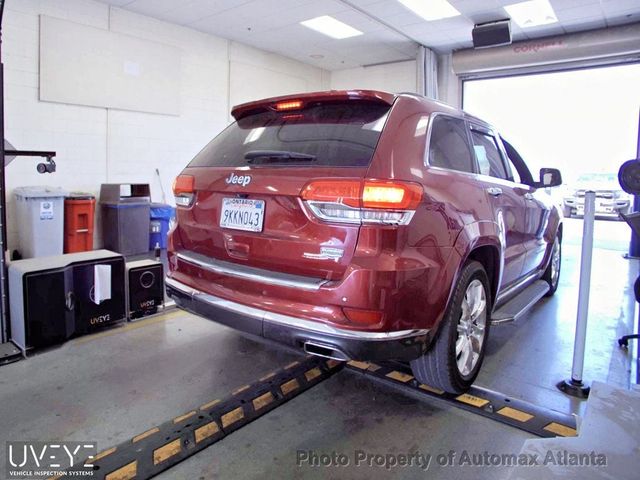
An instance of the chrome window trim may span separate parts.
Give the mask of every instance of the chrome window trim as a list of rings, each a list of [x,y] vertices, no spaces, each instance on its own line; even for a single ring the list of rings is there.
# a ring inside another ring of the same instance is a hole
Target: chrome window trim
[[[275,272],[213,259],[204,255],[193,252],[183,250],[176,253],[178,259],[185,262],[215,273],[244,279],[260,283],[294,288],[312,291],[317,291],[328,280],[317,278],[308,278],[297,275]]]
[[[188,295],[197,301],[201,301],[213,306],[272,324],[286,326],[314,333],[326,334],[336,337],[358,340],[378,341],[399,340],[429,334],[429,329],[416,329],[388,332],[369,332],[340,329],[327,324],[276,313],[244,305],[217,297],[203,292],[183,284],[167,276],[164,281],[167,285]]]

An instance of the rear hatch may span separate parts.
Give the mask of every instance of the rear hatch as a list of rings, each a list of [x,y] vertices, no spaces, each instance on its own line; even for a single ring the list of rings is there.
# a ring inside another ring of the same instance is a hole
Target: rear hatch
[[[338,223],[320,219],[307,202],[302,201],[301,194],[313,181],[330,190],[338,178],[343,182],[336,188],[345,188],[345,179],[361,182],[365,177],[393,100],[392,96],[354,95],[346,93],[342,96],[330,94],[323,98],[297,97],[249,104],[235,108],[233,113],[237,120],[212,141],[198,154],[180,176],[193,176],[193,195],[186,206],[178,209],[179,236],[183,249],[216,260],[277,272],[333,280],[341,278],[351,261],[356,246],[360,225],[359,221]]]

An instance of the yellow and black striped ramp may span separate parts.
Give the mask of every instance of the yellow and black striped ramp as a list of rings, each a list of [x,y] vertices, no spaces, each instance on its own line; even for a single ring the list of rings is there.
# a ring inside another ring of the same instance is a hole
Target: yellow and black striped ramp
[[[121,444],[98,453],[92,461],[94,471],[91,479],[117,480],[148,479],[171,467],[307,390],[342,369],[344,363],[315,357],[308,357],[292,363],[263,377],[256,382],[239,388],[223,399],[214,399],[175,418],[139,434]],[[69,470],[66,478],[81,474],[88,469],[80,465]]]
[[[531,433],[540,437],[576,436],[576,421],[574,416],[547,409],[519,399],[511,398],[500,393],[479,387],[473,387],[466,393],[458,396],[447,394],[443,391],[421,383],[412,375],[411,371],[406,365],[393,362],[376,364],[368,362],[351,361],[346,364],[348,369],[361,373],[384,384],[400,390],[418,399],[430,399],[471,412]]]

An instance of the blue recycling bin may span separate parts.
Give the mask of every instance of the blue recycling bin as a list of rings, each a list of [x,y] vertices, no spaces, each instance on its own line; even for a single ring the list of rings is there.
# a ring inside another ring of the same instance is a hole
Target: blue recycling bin
[[[167,249],[167,240],[170,222],[175,216],[175,208],[170,205],[158,203],[151,203],[150,208],[150,224],[149,249],[153,250],[157,244],[163,249]]]

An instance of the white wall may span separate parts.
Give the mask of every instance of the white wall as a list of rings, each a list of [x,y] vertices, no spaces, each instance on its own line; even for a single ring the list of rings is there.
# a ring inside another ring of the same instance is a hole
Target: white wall
[[[413,59],[409,61],[366,67],[363,67],[341,70],[331,72],[331,89],[370,89],[387,91],[392,93],[405,92],[417,92],[417,80],[416,63]]]
[[[6,138],[18,149],[56,150],[58,170],[55,174],[40,175],[35,172],[36,160],[25,158],[16,159],[7,168],[9,247],[16,248],[16,220],[11,191],[15,186],[48,185],[98,194],[101,182],[150,183],[153,201],[161,201],[160,186],[154,171],[159,169],[168,201],[172,201],[170,188],[173,179],[193,156],[228,123],[230,106],[237,102],[301,90],[328,89],[329,73],[320,69],[206,34],[146,17],[90,0],[18,0],[7,2],[3,27],[3,59],[5,67],[5,110]],[[171,116],[44,102],[38,101],[39,14],[65,19],[178,47],[182,50],[180,116]]]
[[[329,89],[331,73],[270,52],[263,51],[235,42],[230,42],[229,49],[230,81],[230,106],[246,102],[254,99],[300,91],[316,91]]]

